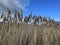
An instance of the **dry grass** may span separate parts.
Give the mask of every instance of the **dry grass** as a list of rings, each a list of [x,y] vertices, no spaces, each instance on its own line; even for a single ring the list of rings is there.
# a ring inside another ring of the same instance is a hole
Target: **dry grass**
[[[45,25],[46,26],[37,26],[25,24],[16,25],[16,24],[9,25],[9,29],[7,24],[4,25],[6,26],[2,26],[2,24],[0,24],[0,45],[60,45],[60,27],[59,25],[57,29],[56,26],[53,25],[51,26],[50,27]]]

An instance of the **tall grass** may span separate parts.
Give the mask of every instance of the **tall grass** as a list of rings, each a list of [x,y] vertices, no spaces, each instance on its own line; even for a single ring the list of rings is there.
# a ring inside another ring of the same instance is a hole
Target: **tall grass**
[[[60,28],[59,28],[60,26],[58,26],[58,28],[55,27],[55,26],[52,25],[50,26],[45,25],[45,26],[38,26],[39,25],[19,24],[18,26],[17,24],[15,25],[14,23],[13,25],[9,25],[9,28],[8,28],[8,25],[6,23],[4,27],[4,30],[2,24],[0,24],[0,45],[60,45]],[[8,29],[7,29],[8,28]],[[8,30],[8,31],[7,31]]]

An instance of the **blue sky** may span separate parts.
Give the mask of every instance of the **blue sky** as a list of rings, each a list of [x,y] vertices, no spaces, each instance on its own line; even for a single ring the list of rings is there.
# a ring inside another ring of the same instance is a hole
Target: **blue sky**
[[[48,17],[49,15],[52,19],[53,18],[58,21],[60,20],[60,0],[30,0],[30,2],[29,6],[26,7],[27,10],[23,13],[27,15],[31,12],[34,14],[39,15],[40,15]]]
[[[17,9],[19,12],[21,8],[25,11],[23,13],[25,14],[23,15],[24,17],[29,15],[30,12],[32,12],[34,16],[35,13],[38,17],[40,15],[48,17],[51,16],[49,17],[53,18],[58,21],[60,20],[60,0],[0,0],[0,13],[5,11],[6,13],[5,9],[8,7],[13,11],[15,9]]]

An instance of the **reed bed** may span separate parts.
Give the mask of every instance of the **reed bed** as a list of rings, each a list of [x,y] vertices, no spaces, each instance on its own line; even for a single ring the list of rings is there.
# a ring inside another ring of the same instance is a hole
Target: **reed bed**
[[[60,30],[59,25],[57,29],[56,27],[52,25],[53,26],[46,26],[48,25],[42,26],[35,25],[23,24],[18,24],[20,25],[16,24],[9,25],[9,29],[8,27],[8,23],[7,25],[6,23],[4,27],[1,23],[0,25],[0,45],[60,45]]]

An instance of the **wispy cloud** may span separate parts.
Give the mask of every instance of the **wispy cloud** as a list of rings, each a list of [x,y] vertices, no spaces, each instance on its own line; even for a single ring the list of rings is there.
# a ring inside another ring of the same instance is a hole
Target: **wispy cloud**
[[[17,9],[18,10],[22,8],[23,10],[28,4],[29,6],[29,2],[31,1],[27,0],[0,0],[0,8],[1,10],[5,10],[7,7],[11,9],[12,10]]]

